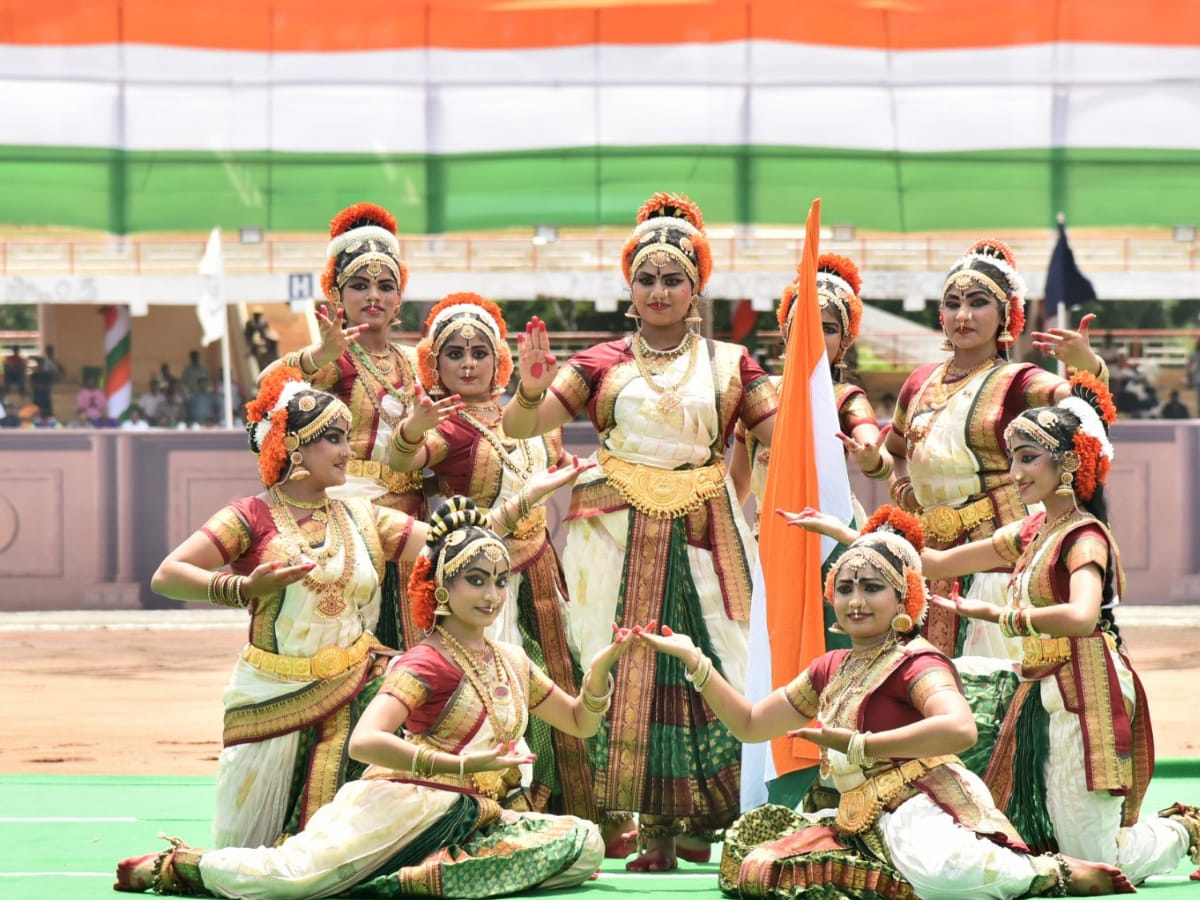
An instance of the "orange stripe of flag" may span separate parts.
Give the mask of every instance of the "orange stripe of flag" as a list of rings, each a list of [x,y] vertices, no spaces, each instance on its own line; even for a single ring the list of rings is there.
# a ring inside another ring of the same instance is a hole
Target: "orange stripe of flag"
[[[773,686],[785,685],[825,650],[821,576],[821,536],[786,524],[774,511],[779,508],[793,511],[821,505],[813,431],[813,406],[809,385],[816,366],[827,365],[816,288],[817,257],[819,250],[820,199],[815,199],[808,214],[795,311],[786,350],[786,362],[764,497],[764,513],[760,533],[760,550],[767,600],[766,619],[770,643]],[[810,742],[781,737],[772,742],[772,754],[778,776],[817,764],[819,749]]]

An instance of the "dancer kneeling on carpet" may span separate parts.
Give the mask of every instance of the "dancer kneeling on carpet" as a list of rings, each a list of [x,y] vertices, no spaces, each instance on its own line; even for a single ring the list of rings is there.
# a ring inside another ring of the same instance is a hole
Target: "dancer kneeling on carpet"
[[[1045,509],[997,530],[989,539],[921,553],[925,573],[939,579],[1011,565],[1013,572],[1003,607],[964,597],[932,598],[935,603],[961,616],[996,623],[1006,636],[1021,638],[1023,654],[1016,671],[1020,677],[983,778],[996,801],[1029,844],[1117,865],[1133,884],[1173,870],[1187,853],[1200,863],[1200,810],[1177,802],[1156,816],[1141,816],[1141,803],[1154,768],[1152,729],[1145,694],[1122,644],[1113,614],[1125,582],[1117,546],[1108,527],[1104,487],[1114,451],[1106,430],[1117,414],[1107,387],[1086,372],[1071,378],[1071,394],[1054,406],[1026,410],[1011,421],[1004,434],[1012,480],[1027,505],[1042,504]],[[955,663],[964,677],[977,677],[1011,669],[1014,664],[988,657],[961,657]],[[795,523],[829,535],[839,530],[829,516],[803,514]]]
[[[508,550],[469,498],[453,497],[436,512],[409,585],[416,620],[430,635],[393,662],[382,686],[357,725],[350,741],[350,754],[371,765],[361,780],[344,784],[332,802],[316,812],[304,830],[276,847],[228,848],[204,853],[173,839],[169,849],[120,863],[115,889],[252,898],[319,898],[349,892],[353,896],[485,897],[530,889],[578,885],[596,872],[605,850],[596,825],[583,819],[508,810],[502,804],[520,784],[519,767],[533,761],[522,739],[530,711],[557,729],[582,738],[596,733],[613,693],[611,669],[631,645],[634,631],[613,626],[614,639],[591,660],[578,697],[568,696],[516,646],[487,640],[485,631],[503,609],[510,566]]]
[[[1005,817],[995,808],[985,786],[955,756],[975,742],[976,726],[950,661],[914,632],[926,613],[927,599],[917,550],[924,540],[914,516],[885,506],[840,558],[827,583],[826,597],[853,646],[823,654],[786,686],[755,704],[734,691],[688,637],[663,629],[662,636],[643,632],[636,639],[682,661],[693,688],[742,741],[765,741],[787,733],[820,745],[822,770],[830,773],[842,795],[838,808],[803,817],[783,807],[765,806],[744,815],[728,832],[720,876],[723,889],[745,897],[812,898],[836,895],[852,898],[1013,898],[1022,896],[1129,892],[1133,888],[1117,869],[1064,856],[1033,856]]]

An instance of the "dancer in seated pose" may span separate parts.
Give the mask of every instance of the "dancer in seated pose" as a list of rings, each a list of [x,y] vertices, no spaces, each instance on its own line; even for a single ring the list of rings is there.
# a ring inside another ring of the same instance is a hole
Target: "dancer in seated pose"
[[[1116,414],[1108,391],[1093,375],[1079,374],[1072,378],[1072,394],[1055,406],[1028,410],[1016,417],[1005,431],[1012,479],[1027,504],[1042,503],[1046,509],[1000,529],[991,538],[946,550],[927,549],[921,554],[925,573],[936,579],[1013,565],[1005,606],[959,597],[932,599],[947,611],[996,623],[1004,634],[1021,640],[1020,683],[1007,711],[983,780],[1030,846],[1049,847],[1118,866],[1132,883],[1173,870],[1187,852],[1200,863],[1200,812],[1179,802],[1152,817],[1140,817],[1141,801],[1153,770],[1152,732],[1145,695],[1121,643],[1113,612],[1124,585],[1119,553],[1108,526],[1104,488],[1114,450],[1106,433]],[[1012,667],[1011,663],[987,657],[963,657],[955,662],[963,673],[976,677]],[[825,516],[817,527],[810,515],[797,523],[828,534],[841,524]]]
[[[153,576],[153,590],[175,600],[216,603],[249,610],[249,638],[225,691],[224,747],[218,761],[216,806],[212,838],[214,847],[269,845],[300,829],[354,772],[344,751],[353,723],[365,702],[358,699],[388,647],[375,636],[381,605],[381,586],[387,561],[414,562],[424,543],[427,525],[402,512],[360,499],[336,500],[327,493],[345,482],[350,450],[350,413],[341,401],[304,383],[298,370],[279,366],[264,376],[258,396],[246,407],[251,449],[257,453],[264,492],[233,501],[170,553]],[[572,465],[534,475],[517,494],[488,513],[494,529],[509,532],[525,509],[532,508],[558,486],[568,483],[587,467]]]
[[[349,892],[350,896],[486,897],[532,889],[576,886],[593,875],[605,850],[596,825],[578,818],[508,810],[504,803],[521,782],[517,768],[533,760],[521,738],[530,712],[554,727],[583,738],[596,733],[613,693],[612,668],[631,646],[635,631],[612,626],[613,638],[590,663],[579,696],[568,696],[516,646],[487,640],[485,633],[507,602],[508,550],[469,498],[453,497],[434,514],[408,587],[415,619],[428,636],[392,663],[381,688],[354,729],[348,751],[370,766],[361,780],[346,783],[300,832],[278,846],[199,851],[175,839],[166,851],[126,860],[118,866],[115,889],[250,898],[324,898]]]
[[[765,741],[789,732],[822,746],[822,769],[830,772],[842,795],[837,809],[806,816],[767,805],[745,814],[727,833],[721,886],[742,897],[807,898],[847,897],[939,900],[1123,892],[1133,889],[1117,868],[1059,855],[1033,855],[995,805],[981,781],[961,765],[955,754],[972,746],[976,735],[974,720],[949,660],[915,633],[928,603],[917,550],[924,542],[914,517],[886,506],[868,521],[868,533],[855,540],[840,558],[827,583],[826,596],[853,646],[823,654],[787,685],[754,705],[732,688],[688,637],[668,631],[640,634],[636,639],[681,661],[693,688],[742,741]],[[749,849],[739,861],[736,847]]]
[[[629,286],[637,334],[578,352],[559,370],[543,324],[534,320],[518,338],[520,383],[502,418],[507,436],[520,439],[548,433],[586,410],[600,440],[599,467],[573,489],[563,559],[569,595],[568,627],[581,659],[591,658],[609,622],[640,623],[652,620],[689,632],[735,685],[744,684],[754,540],[726,476],[723,457],[738,420],[766,446],[772,439],[777,402],[775,388],[743,346],[702,338],[699,302],[711,271],[711,252],[699,207],[684,197],[657,193],[644,204],[622,252],[622,273]],[[625,856],[630,848],[621,835],[629,812],[638,812],[641,851],[626,867],[637,872],[676,869],[679,859],[707,861],[713,840],[738,814],[740,746],[702,704],[688,700],[679,664],[637,647],[617,667],[615,709],[593,744],[598,806],[606,815],[606,840],[613,856]]]

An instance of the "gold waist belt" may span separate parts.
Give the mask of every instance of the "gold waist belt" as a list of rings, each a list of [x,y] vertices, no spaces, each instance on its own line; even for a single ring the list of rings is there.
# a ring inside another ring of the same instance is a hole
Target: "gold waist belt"
[[[959,762],[958,757],[953,754],[909,760],[869,777],[863,784],[841,794],[834,825],[838,831],[845,834],[858,834],[872,827],[886,803],[896,798],[907,785],[940,765]]]
[[[275,654],[252,645],[245,646],[241,658],[258,670],[277,675],[284,678],[308,680],[333,678],[342,674],[364,659],[377,641],[370,632],[364,632],[356,642],[347,648],[333,645],[321,648],[311,657],[294,657]]]
[[[670,519],[693,512],[725,491],[726,470],[722,459],[710,466],[688,469],[664,469],[629,462],[614,456],[602,448],[597,456],[607,478],[608,484],[630,505],[651,518]]]
[[[519,519],[510,533],[510,537],[519,540],[525,540],[542,534],[547,527],[547,515],[545,507],[539,505],[523,518]]]
[[[919,517],[926,534],[930,535],[942,543],[951,543],[961,536],[970,532],[980,524],[994,518],[995,512],[990,498],[986,496],[961,507],[944,505],[932,507],[924,511]]]
[[[1071,642],[1068,637],[1024,637],[1022,647],[1022,665],[1036,665],[1061,662],[1071,659],[1072,655]]]
[[[369,478],[383,484],[393,493],[407,493],[423,489],[423,475],[419,472],[402,472],[392,469],[387,463],[374,460],[351,459],[347,464],[346,469],[348,475]]]

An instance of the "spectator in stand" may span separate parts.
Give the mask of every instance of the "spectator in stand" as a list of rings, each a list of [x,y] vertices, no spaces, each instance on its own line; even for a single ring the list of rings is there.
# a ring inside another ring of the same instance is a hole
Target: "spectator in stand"
[[[244,334],[248,351],[255,360],[260,370],[264,369],[278,357],[278,335],[266,320],[262,307],[254,307],[250,319],[245,323]]]
[[[200,389],[201,378],[211,383],[211,376],[209,370],[200,360],[200,354],[198,350],[191,350],[189,354],[189,363],[182,371],[180,377],[184,388],[189,395],[197,393]]]
[[[33,429],[37,427],[37,420],[40,414],[40,408],[35,404],[29,403],[22,406],[18,412],[19,422],[18,428],[25,430]]]
[[[164,399],[160,405],[159,414],[155,423],[160,427],[172,428],[177,427],[186,427],[187,415],[187,407],[182,394],[182,388],[178,385],[174,385],[166,389]]]
[[[1102,344],[1097,350],[1098,355],[1102,358],[1109,367],[1111,373],[1117,366],[1119,357],[1122,352],[1120,348],[1116,345],[1113,333],[1110,329],[1106,333]]]
[[[3,366],[4,376],[4,388],[6,392],[14,390],[24,399],[26,392],[26,384],[27,362],[26,358],[22,356],[18,345],[12,345],[10,355],[4,358]]]
[[[82,408],[77,408],[73,418],[64,426],[70,429],[84,429],[93,427],[93,421]]]
[[[159,380],[162,389],[164,393],[169,393],[173,389],[179,390],[180,386],[180,379],[171,372],[169,363],[164,362],[160,365]]]
[[[1159,414],[1162,419],[1186,419],[1191,418],[1191,414],[1188,408],[1180,399],[1180,391],[1176,389],[1170,391],[1168,400],[1162,407]]]
[[[241,386],[236,379],[231,378],[230,386],[232,419],[235,427],[239,427],[244,418],[244,409],[245,401]],[[218,368],[216,382],[214,387],[217,394],[218,410],[218,419],[220,424],[224,425],[224,391],[223,368]]]
[[[15,391],[10,392],[6,390],[4,394],[3,401],[0,405],[0,428],[16,428],[20,426],[20,419],[18,414],[21,404],[20,398]]]
[[[151,377],[148,386],[148,391],[142,394],[138,401],[138,405],[146,419],[151,422],[156,422],[160,416],[161,410],[166,398],[163,392],[160,380],[156,377]]]
[[[1200,410],[1200,337],[1197,337],[1196,343],[1187,361],[1187,374],[1189,382],[1196,393],[1197,397],[1198,410]]]
[[[46,415],[53,416],[53,385],[56,378],[57,366],[52,359],[42,356],[35,356],[31,358],[32,369],[29,374],[29,380],[32,401],[38,405]]]
[[[119,427],[123,430],[148,430],[150,425],[143,416],[142,411],[136,404],[129,408],[128,415],[125,421],[121,423]]]
[[[1118,350],[1116,354],[1116,362],[1110,369],[1110,390],[1120,409],[1120,395],[1127,381],[1131,380],[1135,373],[1135,367],[1130,363],[1127,353],[1123,350]]]
[[[191,392],[187,400],[188,420],[192,427],[211,427],[218,423],[222,414],[219,395],[210,383],[208,376],[203,374],[197,381],[195,390]]]
[[[83,387],[78,391],[76,399],[76,408],[83,411],[86,418],[94,424],[98,420],[103,419],[106,415],[107,399],[104,391],[99,388],[96,376],[90,373],[85,378]]]
[[[55,356],[55,349],[53,345],[46,345],[42,358],[42,364],[49,373],[54,383],[61,381],[63,372],[61,366],[58,362]]]
[[[1129,364],[1125,359],[1124,376],[1120,381],[1119,391],[1114,392],[1115,402],[1119,413],[1131,418],[1145,418],[1158,407],[1158,399],[1155,387],[1138,366]],[[1114,376],[1122,369],[1114,370]]]

